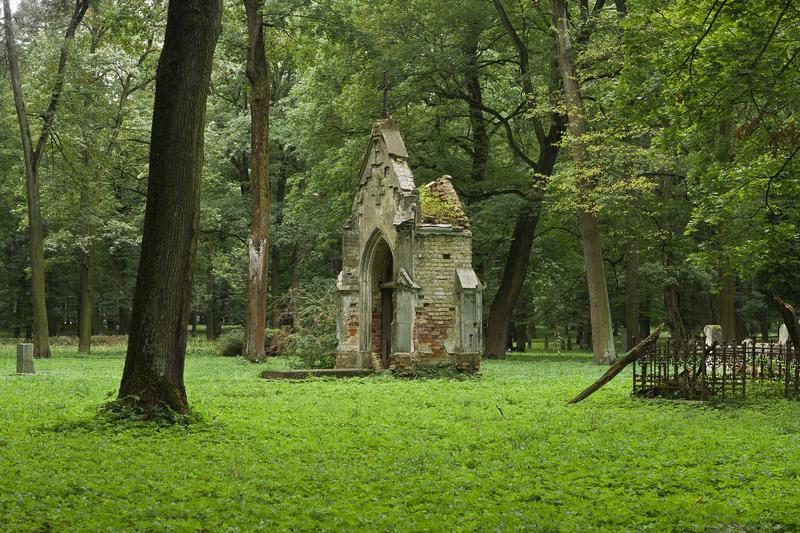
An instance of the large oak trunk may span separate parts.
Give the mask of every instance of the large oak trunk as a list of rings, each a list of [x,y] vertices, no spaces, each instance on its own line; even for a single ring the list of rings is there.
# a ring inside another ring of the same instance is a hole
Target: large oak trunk
[[[590,313],[592,329],[592,343],[594,360],[599,363],[609,363],[616,357],[607,287],[604,271],[598,221],[588,197],[591,185],[584,178],[579,185],[584,192],[583,205],[579,210],[579,214],[590,304]],[[575,165],[580,171],[588,162],[586,147],[582,139],[585,132],[585,126],[582,114],[583,109],[579,87],[572,64],[573,59],[570,41],[566,5],[564,0],[553,0],[553,11],[556,30],[559,64],[567,107],[570,133],[573,138],[572,153]]]
[[[215,45],[221,29],[221,0],[172,0],[169,4],[164,44],[158,66],[151,137],[147,200],[140,260],[135,291],[128,349],[119,394],[120,399],[131,402],[150,417],[161,406],[183,413],[189,412],[183,378],[188,316],[191,303],[191,283],[198,231],[200,179],[203,161],[205,110]]]
[[[248,38],[247,75],[251,88],[250,104],[251,120],[251,151],[250,158],[251,168],[250,177],[252,201],[251,210],[251,229],[248,241],[249,258],[248,277],[248,294],[245,317],[243,356],[250,361],[260,361],[266,357],[264,344],[268,287],[269,227],[269,177],[268,173],[269,151],[269,74],[264,45],[263,20],[260,10],[263,4],[263,0],[243,0],[247,16]]]

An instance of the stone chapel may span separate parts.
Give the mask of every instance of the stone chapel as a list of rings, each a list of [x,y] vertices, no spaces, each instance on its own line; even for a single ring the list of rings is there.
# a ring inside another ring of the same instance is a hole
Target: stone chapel
[[[337,368],[363,368],[407,370],[419,367],[441,365],[467,371],[478,371],[483,342],[482,325],[482,286],[472,268],[471,234],[467,217],[448,176],[417,188],[407,161],[408,155],[398,128],[390,117],[374,123],[367,153],[362,164],[350,218],[343,228],[343,266],[337,281]]]

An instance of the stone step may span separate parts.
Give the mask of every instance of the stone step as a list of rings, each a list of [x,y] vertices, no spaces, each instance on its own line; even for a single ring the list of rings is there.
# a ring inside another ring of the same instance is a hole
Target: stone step
[[[261,378],[270,380],[285,379],[305,379],[311,377],[328,377],[343,378],[362,377],[375,374],[375,370],[358,368],[342,368],[338,369],[309,369],[287,370],[271,370],[262,372]]]

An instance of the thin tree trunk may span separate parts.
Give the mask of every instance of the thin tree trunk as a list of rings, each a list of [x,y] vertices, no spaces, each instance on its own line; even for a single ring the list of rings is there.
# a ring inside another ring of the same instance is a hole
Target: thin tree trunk
[[[667,322],[671,332],[672,339],[681,344],[688,340],[689,335],[684,322],[681,310],[679,292],[677,287],[671,283],[667,283],[664,288],[664,303]]]
[[[594,383],[568,402],[568,404],[575,404],[585,399],[601,388],[610,381],[628,365],[641,357],[646,351],[649,346],[656,343],[664,325],[660,325],[656,330],[617,361]]]
[[[737,337],[736,332],[735,288],[736,283],[734,274],[729,267],[727,263],[723,263],[720,272],[722,280],[722,286],[719,297],[720,299],[720,324],[722,328],[722,334],[724,342],[729,343],[735,343]]]
[[[86,252],[81,254],[80,267],[80,286],[79,309],[78,323],[79,329],[79,345],[78,349],[79,353],[90,353],[93,322],[94,300],[92,286],[93,269],[91,255],[90,253]]]
[[[216,310],[216,283],[211,257],[209,257],[206,282],[206,339],[210,341],[216,340],[218,336],[218,332]]]
[[[627,244],[626,251],[625,305],[626,339],[626,346],[633,347],[635,343],[635,339],[638,335],[640,313],[639,312],[638,281],[638,252],[635,240],[631,239]]]
[[[592,340],[594,360],[599,363],[608,363],[614,360],[616,356],[608,294],[603,263],[599,224],[591,205],[584,205],[579,210],[579,214],[590,304],[590,313],[592,325]],[[571,146],[574,163],[579,170],[587,165],[588,159],[583,137],[585,133],[585,126],[582,114],[583,107],[578,82],[573,70],[573,62],[565,0],[553,0],[553,6],[559,62],[569,121],[569,127],[573,142]],[[583,201],[588,204],[589,184],[582,180],[580,187],[585,192]]]
[[[644,298],[640,307],[639,332],[639,339],[645,338],[650,334],[651,324],[651,318],[652,296],[650,288],[647,284],[645,284],[643,294]]]
[[[247,77],[251,87],[250,107],[251,119],[251,152],[250,156],[251,170],[251,230],[248,242],[249,257],[248,280],[248,294],[245,316],[243,355],[247,360],[255,362],[266,358],[264,343],[266,320],[268,285],[269,225],[269,177],[268,173],[269,151],[269,72],[265,54],[263,20],[260,10],[264,0],[244,0],[247,17],[248,38]]]
[[[467,91],[470,98],[468,103],[470,120],[472,132],[472,167],[471,178],[474,183],[485,181],[489,156],[489,136],[487,130],[487,124],[482,112],[483,99],[479,75],[478,40],[479,33],[475,31],[468,35],[466,43],[467,66],[464,73]]]
[[[191,304],[191,285],[199,222],[200,177],[203,165],[204,132],[206,104],[215,47],[221,28],[222,0],[170,0],[164,43],[158,66],[151,135],[147,203],[127,355],[118,398],[134,405],[147,417],[153,416],[162,406],[183,414],[189,411],[183,376],[186,345],[188,312]]]
[[[280,278],[281,256],[280,246],[275,243],[271,246],[272,252],[269,281],[270,283],[270,324],[272,328],[277,328],[279,323],[281,313],[280,304]],[[276,227],[280,228],[283,222],[284,204],[285,198],[286,186],[289,174],[289,166],[291,156],[289,150],[291,149],[288,145],[284,145],[281,150],[280,169],[276,191],[275,203],[277,212],[275,218]]]
[[[91,156],[89,152],[89,133],[84,128],[83,135],[84,146],[82,148],[82,155],[83,169],[87,176],[75,176],[80,181],[79,185],[80,221],[80,231],[81,241],[79,249],[80,287],[78,324],[79,328],[79,342],[78,349],[79,353],[90,353],[91,347],[91,340],[94,318],[93,314],[94,310],[92,241],[91,207],[89,185],[88,181],[91,175]],[[93,37],[90,54],[95,54],[97,45],[97,41]],[[84,97],[84,105],[91,106],[91,100],[88,95]]]

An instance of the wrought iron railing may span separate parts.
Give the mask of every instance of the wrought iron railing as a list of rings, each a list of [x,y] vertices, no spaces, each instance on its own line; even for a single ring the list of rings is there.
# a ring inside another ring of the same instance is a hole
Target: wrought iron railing
[[[766,382],[783,383],[783,395],[788,398],[800,397],[800,351],[791,346],[774,343],[745,343],[737,345],[716,345],[707,346],[701,341],[677,342],[672,339],[652,345],[633,365],[633,391],[635,395],[695,400],[734,398],[745,399],[749,385]]]

